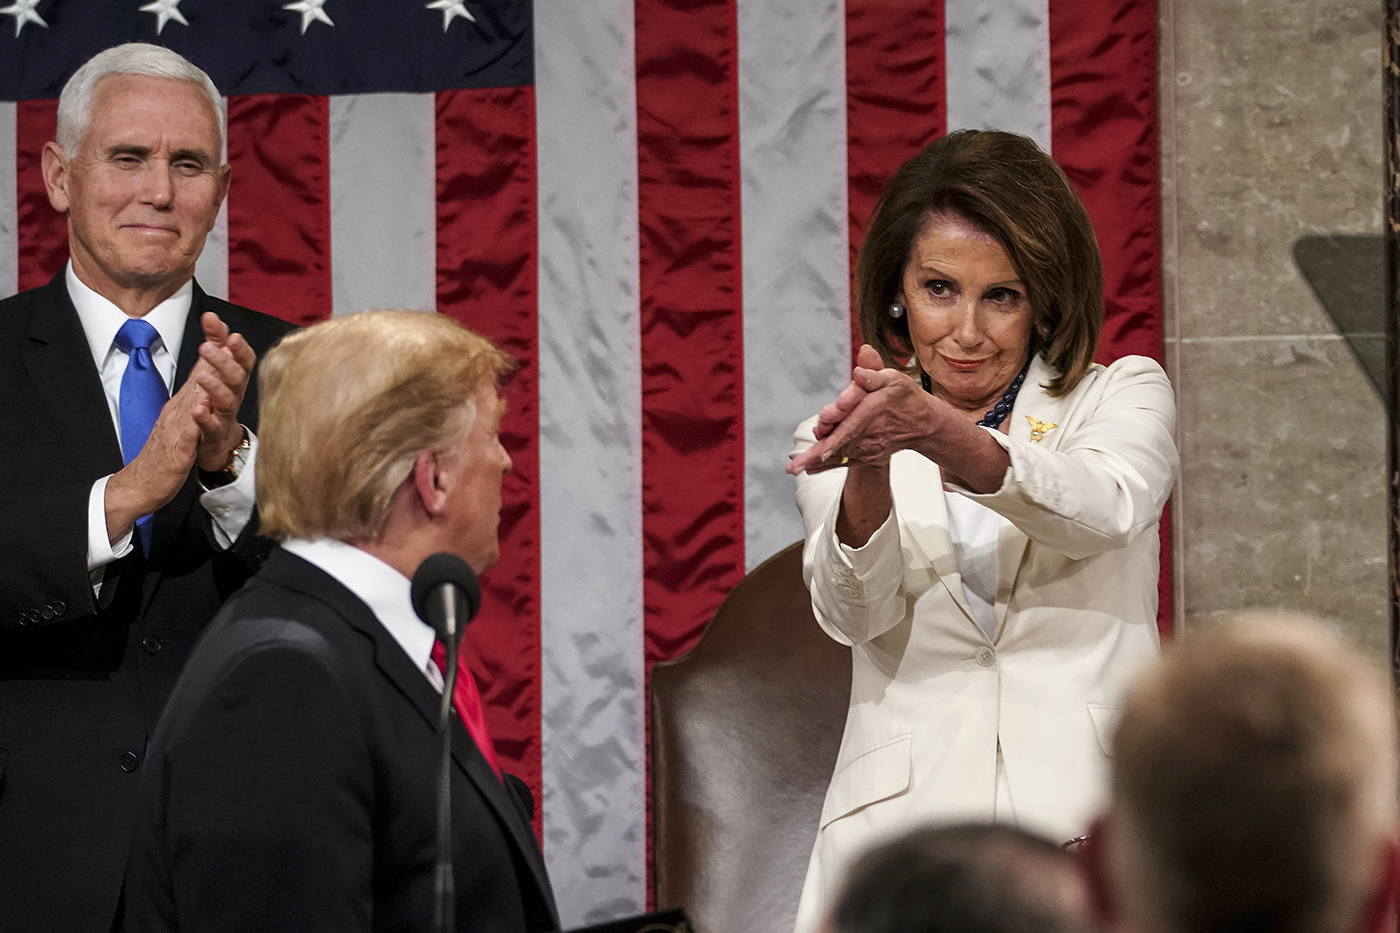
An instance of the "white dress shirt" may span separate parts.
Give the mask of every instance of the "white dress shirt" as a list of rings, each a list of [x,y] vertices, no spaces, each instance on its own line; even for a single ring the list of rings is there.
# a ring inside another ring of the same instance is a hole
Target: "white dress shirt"
[[[70,260],[66,270],[66,284],[101,379],[112,420],[120,442],[120,386],[127,364],[127,354],[115,345],[116,334],[129,318],[120,308],[82,283],[75,273]],[[215,540],[227,549],[249,523],[254,506],[256,438],[249,432],[250,450],[239,452],[239,475],[234,482],[203,493],[199,501],[212,517]],[[143,319],[155,328],[160,338],[151,348],[152,362],[171,393],[188,313],[192,304],[193,284],[189,280],[172,296],[150,311]],[[134,526],[114,543],[108,537],[105,509],[105,488],[111,475],[96,480],[89,494],[87,564],[95,591],[100,587],[105,566],[131,552]]]
[[[284,549],[325,571],[365,603],[404,651],[414,666],[420,670],[440,695],[444,687],[443,675],[431,657],[436,637],[434,630],[417,616],[411,601],[411,581],[396,569],[360,548],[334,539],[320,538],[315,540],[293,539],[282,544]]]
[[[999,570],[997,549],[1002,518],[993,510],[954,491],[946,491],[945,496],[949,532],[955,562],[969,606],[974,619],[990,641],[996,640],[995,607]]]

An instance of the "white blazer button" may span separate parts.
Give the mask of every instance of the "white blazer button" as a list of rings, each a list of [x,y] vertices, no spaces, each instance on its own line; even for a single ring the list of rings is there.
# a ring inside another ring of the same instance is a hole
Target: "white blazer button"
[[[992,666],[995,662],[995,653],[992,648],[984,646],[978,649],[975,655],[976,662],[981,666],[986,667]]]

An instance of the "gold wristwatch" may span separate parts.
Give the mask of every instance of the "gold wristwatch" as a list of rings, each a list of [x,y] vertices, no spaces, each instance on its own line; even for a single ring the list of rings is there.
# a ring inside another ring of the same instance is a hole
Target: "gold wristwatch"
[[[217,471],[198,470],[198,479],[206,489],[212,489],[228,485],[236,480],[240,472],[240,453],[245,455],[251,448],[248,430],[240,425],[242,432],[242,438],[240,442],[231,452],[225,466]]]

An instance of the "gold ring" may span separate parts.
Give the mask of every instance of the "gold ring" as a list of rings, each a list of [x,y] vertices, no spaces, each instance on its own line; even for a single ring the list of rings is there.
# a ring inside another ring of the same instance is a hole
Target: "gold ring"
[[[849,460],[849,456],[843,455],[841,458],[840,465],[844,466],[848,464]]]

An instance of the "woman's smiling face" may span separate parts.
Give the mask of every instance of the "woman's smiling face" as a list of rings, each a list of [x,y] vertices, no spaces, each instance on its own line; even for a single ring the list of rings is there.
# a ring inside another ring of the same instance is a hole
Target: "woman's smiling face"
[[[931,379],[934,393],[959,409],[981,415],[998,401],[1028,359],[1033,327],[1033,312],[1026,287],[998,240],[954,212],[929,213],[914,241],[903,277],[903,296],[913,348],[922,367]]]

